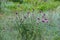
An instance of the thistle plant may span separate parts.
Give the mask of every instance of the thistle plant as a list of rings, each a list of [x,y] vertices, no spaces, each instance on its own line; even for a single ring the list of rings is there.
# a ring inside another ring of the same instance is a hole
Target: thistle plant
[[[46,15],[42,13],[43,15],[41,16],[43,16],[41,20],[40,17],[38,17],[42,15],[38,14],[39,16],[36,16],[34,13],[28,12],[25,14],[20,14],[19,16],[19,13],[16,13],[16,20],[17,28],[19,32],[19,34],[17,38],[21,37],[21,40],[35,40],[35,37],[36,39],[36,40],[39,39],[37,40],[41,40],[41,31],[40,26],[41,22],[45,23],[48,23],[48,19],[45,18]],[[36,38],[37,37],[38,35],[38,38]],[[43,21],[44,21],[45,22],[43,22]]]

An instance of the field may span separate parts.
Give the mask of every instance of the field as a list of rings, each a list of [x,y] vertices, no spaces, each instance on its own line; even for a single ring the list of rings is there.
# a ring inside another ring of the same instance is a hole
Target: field
[[[4,5],[2,5],[3,6],[2,11],[0,12],[0,40],[60,40],[60,6],[59,6],[59,1],[58,4],[56,4],[57,6],[53,6],[53,7],[51,6],[50,7],[48,6],[47,5],[45,6],[45,4],[42,4],[43,6],[41,6],[42,8],[40,8],[41,10],[39,10],[39,8],[36,7],[36,9],[34,9],[35,8],[35,6],[32,7],[31,4],[30,5],[28,4],[25,5],[24,3],[23,4],[21,4],[22,8],[21,8],[18,6],[18,8],[16,8],[17,6],[16,6],[18,3],[13,3],[13,2],[10,2],[10,3],[12,3],[12,4],[9,4],[9,1],[8,4],[6,4],[5,6]],[[29,7],[27,7],[28,5],[31,6],[30,8]],[[38,7],[40,6],[38,5]],[[44,9],[45,7],[46,9]],[[21,11],[20,9],[22,9]],[[56,7],[56,8],[53,8]],[[54,2],[55,3],[55,2]],[[3,3],[2,3],[3,4]],[[19,4],[20,5],[20,4]],[[9,5],[9,6],[8,6]],[[47,6],[47,7],[46,7]],[[48,7],[48,8],[47,7]],[[51,7],[52,7],[52,8]],[[24,8],[24,9],[23,8]],[[33,9],[32,8],[33,8]]]

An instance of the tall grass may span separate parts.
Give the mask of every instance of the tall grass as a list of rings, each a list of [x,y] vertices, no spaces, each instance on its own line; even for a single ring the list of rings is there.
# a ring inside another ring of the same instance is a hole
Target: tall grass
[[[59,19],[60,15],[60,13],[57,8],[56,12],[54,11],[43,12],[37,11],[36,10],[32,12],[22,12],[24,11],[20,12],[17,12],[12,14],[11,12],[9,15],[4,15],[4,16],[0,18],[0,40],[60,40],[59,38],[60,36],[59,37],[60,34],[59,29],[60,31],[59,27],[60,29],[60,22],[59,24],[60,20],[59,21],[60,17]],[[48,22],[46,22],[42,21],[42,17],[44,14],[44,18],[48,19]],[[56,39],[56,37],[57,37],[57,38]]]
[[[17,2],[13,3],[15,2],[7,1],[1,1],[1,11],[5,13],[7,13],[4,11],[10,12],[11,11],[15,12],[16,11],[23,11],[21,10],[25,11],[29,11],[27,10],[33,11],[33,8],[35,10],[39,10],[46,11],[52,9],[52,10],[56,8],[60,5],[60,2],[58,1],[54,2],[56,1],[48,1],[46,2],[38,0],[37,2],[37,0],[33,1],[27,0],[23,0],[25,1],[21,4],[20,4]]]

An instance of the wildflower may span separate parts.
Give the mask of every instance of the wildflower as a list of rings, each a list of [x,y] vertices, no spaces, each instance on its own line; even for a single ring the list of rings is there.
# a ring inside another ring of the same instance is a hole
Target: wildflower
[[[42,22],[45,22],[43,19]]]
[[[48,23],[48,19],[45,19],[45,22]]]
[[[42,18],[42,22],[45,22],[45,20],[46,19]]]
[[[48,23],[48,19],[44,18],[43,17],[42,22]]]

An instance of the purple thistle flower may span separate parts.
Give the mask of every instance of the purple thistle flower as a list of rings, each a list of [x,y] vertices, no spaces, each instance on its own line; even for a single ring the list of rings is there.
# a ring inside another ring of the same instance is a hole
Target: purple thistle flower
[[[44,18],[42,18],[42,22],[45,22]]]
[[[43,19],[42,22],[45,22]]]
[[[45,22],[48,23],[48,19],[45,19]]]
[[[46,17],[45,20],[47,20]]]
[[[43,17],[42,22],[48,23],[48,19],[44,19]]]

